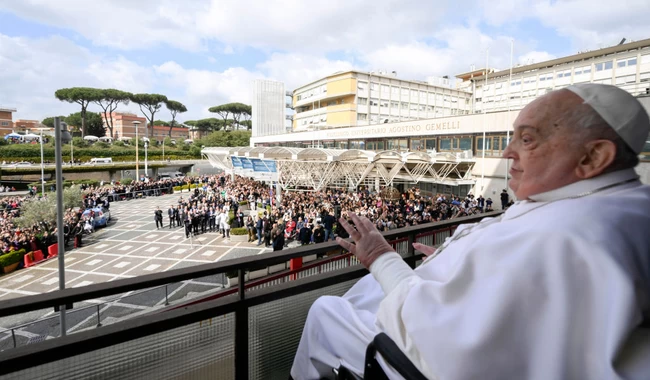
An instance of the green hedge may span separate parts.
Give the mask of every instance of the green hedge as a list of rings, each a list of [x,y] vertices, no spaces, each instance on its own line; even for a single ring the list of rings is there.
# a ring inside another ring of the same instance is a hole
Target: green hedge
[[[26,253],[27,252],[23,249],[19,249],[21,250],[16,250],[0,256],[0,268],[3,268],[22,261],[23,257]]]
[[[63,166],[62,170],[64,174],[67,173],[80,173],[104,171],[133,170],[135,169],[135,164],[127,164],[117,163],[115,164],[93,165],[85,165]],[[0,170],[3,175],[14,175],[41,174],[41,170],[39,164],[32,167],[10,168],[5,167]],[[168,165],[161,163],[149,163],[148,168],[158,168],[165,167]],[[51,166],[44,168],[44,173],[51,174],[55,173],[56,168]],[[140,168],[143,168],[143,162],[140,162]]]
[[[135,147],[123,147],[113,146],[107,149],[100,146],[91,146],[89,147],[76,147],[72,150],[74,158],[84,161],[88,161],[92,158],[99,157],[112,157],[113,161],[133,161],[135,157]],[[39,144],[12,144],[0,146],[0,160],[13,161],[27,161],[40,162],[41,157]],[[192,150],[187,151],[181,149],[165,147],[165,159],[183,159],[200,158],[200,151]],[[55,160],[55,149],[51,144],[46,144],[43,149],[44,159],[54,163]],[[148,149],[148,158],[151,160],[162,160],[162,149],[157,147]],[[65,146],[62,151],[64,160],[70,161],[71,150],[69,146]],[[144,158],[144,148],[140,148],[139,153],[140,157]]]
[[[247,235],[248,233],[247,228],[243,227],[240,227],[236,228],[231,228],[230,233],[232,235]]]
[[[85,180],[64,180],[63,183],[64,188],[70,187],[73,183],[76,185],[81,185],[83,184],[91,186],[99,186],[100,181],[94,180],[89,180],[83,179]],[[51,185],[57,185],[55,180],[50,181],[46,181],[45,186],[47,191]],[[30,187],[37,187],[39,190],[41,185],[40,182],[34,182],[27,185]]]

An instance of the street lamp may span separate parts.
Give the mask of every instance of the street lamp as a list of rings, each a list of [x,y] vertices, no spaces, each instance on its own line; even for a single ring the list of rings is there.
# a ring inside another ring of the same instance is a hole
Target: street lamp
[[[41,127],[40,139],[40,143],[41,163],[41,184],[42,190],[41,195],[43,196],[45,195],[45,191],[44,168],[44,163],[43,142],[43,130]]]
[[[139,148],[138,139],[138,127],[141,122],[136,120],[132,122],[135,128],[135,132],[136,160],[136,181],[139,181],[139,159],[138,152]]]
[[[148,153],[147,155],[148,149],[149,141],[144,140],[145,158],[145,180],[147,176],[148,178]]]

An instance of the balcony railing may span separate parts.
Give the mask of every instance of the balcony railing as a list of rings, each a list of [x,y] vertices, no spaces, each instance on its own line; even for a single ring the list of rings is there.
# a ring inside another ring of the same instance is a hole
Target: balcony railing
[[[308,310],[314,300],[323,295],[342,295],[367,271],[347,255],[331,257],[322,262],[268,279],[245,283],[245,274],[297,258],[328,253],[338,247],[334,241],[265,254],[86,286],[0,302],[0,317],[77,303],[88,300],[234,271],[238,273],[238,288],[218,297],[205,298],[198,302],[79,332],[7,350],[0,354],[0,374],[5,379],[99,378],[132,379],[150,378],[163,379],[256,379],[287,378]],[[382,233],[413,268],[423,256],[414,250],[411,243],[416,242],[438,246],[459,224],[476,222],[484,217],[497,216],[500,211],[400,229]]]

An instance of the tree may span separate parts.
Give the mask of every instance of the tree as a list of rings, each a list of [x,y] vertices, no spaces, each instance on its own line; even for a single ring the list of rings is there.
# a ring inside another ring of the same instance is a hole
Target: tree
[[[66,88],[60,89],[55,92],[55,97],[61,101],[65,101],[71,103],[78,103],[81,107],[81,128],[82,138],[86,133],[86,114],[89,103],[100,99],[102,95],[100,91],[94,88],[78,87],[71,88]]]
[[[102,90],[98,90],[98,98],[93,101],[100,106],[104,112],[103,113],[103,117],[106,121],[106,125],[109,132],[109,137],[114,137],[113,123],[113,119],[112,115],[119,105],[119,104],[123,104],[127,105],[130,101],[131,93],[126,92],[114,89],[104,89]]]
[[[240,122],[240,124],[247,127],[247,130],[251,130],[252,128],[252,121],[250,120],[244,120]]]
[[[157,94],[132,94],[130,100],[135,103],[139,105],[141,111],[150,123],[151,129],[149,137],[153,139],[153,135],[155,115],[160,109],[163,103],[167,102],[167,97],[163,95]]]
[[[21,217],[14,219],[15,224],[22,228],[28,228],[40,222],[46,221],[52,223],[56,223],[56,197],[51,193],[43,199],[34,199],[23,203],[21,207]],[[83,203],[82,192],[80,186],[76,186],[64,189],[63,197],[64,199],[64,210],[72,208],[81,207]]]
[[[166,121],[160,120],[155,120],[154,123],[154,125],[165,126],[170,126],[170,123]]]
[[[181,103],[177,101],[171,100],[169,100],[165,102],[167,109],[170,111],[172,118],[169,131],[169,135],[170,137],[172,133],[172,129],[175,125],[175,122],[177,114],[187,112],[187,110],[186,106]]]
[[[89,111],[86,114],[86,131],[88,135],[99,137],[105,136],[106,130],[101,115],[97,113]],[[64,118],[64,121],[70,126],[77,126],[81,125],[82,121],[82,117],[80,112],[70,114],[70,115]]]
[[[217,113],[221,116],[224,122],[224,127],[228,126],[227,125],[228,117],[232,115],[233,123],[239,124],[240,120],[246,120],[246,118],[250,118],[252,111],[251,106],[241,103],[228,103],[225,104],[209,108],[209,112]]]
[[[54,121],[55,117],[48,117],[42,120],[42,124],[50,128],[54,128]],[[61,120],[65,120],[65,116],[61,116],[63,115],[57,117],[61,118],[59,119]]]

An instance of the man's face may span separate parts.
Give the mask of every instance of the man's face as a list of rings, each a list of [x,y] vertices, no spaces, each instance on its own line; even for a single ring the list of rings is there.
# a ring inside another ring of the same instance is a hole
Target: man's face
[[[574,126],[565,125],[560,118],[568,108],[579,104],[580,99],[571,93],[561,92],[555,92],[537,99],[524,108],[514,122],[514,131],[512,139],[503,153],[503,157],[511,160],[509,187],[513,190],[518,199],[526,199],[530,196],[563,187],[579,180],[575,172],[583,151],[574,140],[571,130]]]

